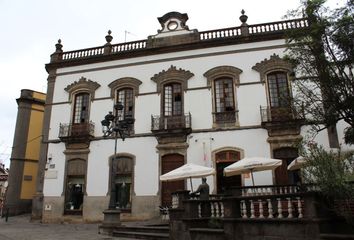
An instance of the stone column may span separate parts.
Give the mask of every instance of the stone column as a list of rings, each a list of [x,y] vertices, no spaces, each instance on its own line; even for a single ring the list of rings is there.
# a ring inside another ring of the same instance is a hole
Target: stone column
[[[38,170],[36,188],[36,193],[32,201],[32,219],[39,219],[42,217],[43,207],[43,187],[44,181],[45,167],[47,162],[47,158],[48,138],[50,124],[51,114],[52,109],[51,105],[53,101],[53,95],[56,76],[56,69],[52,70],[49,70],[49,75],[47,81],[47,89],[46,102],[44,110],[44,114],[42,134],[42,144],[41,144],[39,160],[38,165]]]

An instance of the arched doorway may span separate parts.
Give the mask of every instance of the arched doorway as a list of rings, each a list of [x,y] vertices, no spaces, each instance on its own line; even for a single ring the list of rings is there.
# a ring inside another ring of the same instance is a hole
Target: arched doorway
[[[172,200],[171,193],[172,193],[178,190],[184,190],[185,184],[183,179],[179,181],[162,182],[161,187],[161,205],[164,206],[171,206],[172,204]],[[171,171],[177,168],[182,166],[184,163],[184,156],[179,154],[169,154],[163,156],[161,162],[161,175]]]
[[[133,183],[133,179],[134,163],[132,158],[127,156],[118,156],[113,159],[113,170],[112,172],[114,180],[115,196],[116,202],[116,206],[124,212],[130,212],[132,207],[132,201]]]
[[[82,215],[83,206],[84,202],[85,186],[86,164],[86,160],[82,159],[71,159],[67,161],[66,172],[65,196],[64,214],[69,215]]]
[[[298,148],[286,147],[284,148],[280,148],[273,151],[274,158],[279,159],[283,161],[282,165],[276,169],[275,170],[275,183],[278,185],[294,184],[300,181],[299,172],[300,171],[288,171],[287,168],[290,163],[297,157],[298,157]]]
[[[240,153],[239,151],[229,150],[225,150],[215,153],[216,176],[217,194],[220,194],[225,193],[233,187],[237,187],[242,185],[241,179],[241,175],[238,175],[229,177],[225,177],[223,173],[224,168],[239,160],[240,160]]]

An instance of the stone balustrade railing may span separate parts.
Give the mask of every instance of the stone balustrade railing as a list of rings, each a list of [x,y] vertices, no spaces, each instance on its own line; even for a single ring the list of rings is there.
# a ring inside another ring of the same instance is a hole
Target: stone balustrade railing
[[[318,187],[319,186],[307,184],[305,185],[295,185],[291,184],[293,185],[267,185],[255,186],[239,187],[235,187],[231,189],[231,194],[237,196],[255,196],[274,195],[278,195],[289,194],[305,192],[312,191],[316,191]]]
[[[280,218],[303,218],[304,200],[301,195],[290,195],[284,196],[278,195],[280,196],[274,196],[263,198],[258,198],[244,199],[240,200],[240,209],[242,219],[267,218]]]
[[[198,203],[198,217],[201,218],[205,216],[211,217],[214,218],[223,218],[224,216],[224,205],[222,200],[211,200],[207,202],[202,202]],[[205,211],[209,214],[206,215],[202,212]],[[205,204],[205,209],[204,207]]]
[[[308,23],[306,19],[295,19],[293,20],[289,20],[262,24],[248,25],[243,25],[238,27],[219,29],[199,32],[199,41],[202,42],[219,40],[235,38],[248,37],[277,33],[284,33],[284,31],[291,29],[304,28],[308,26]],[[149,46],[148,41],[150,40],[142,40],[117,44],[109,44],[112,39],[103,46],[64,52],[63,51],[60,39],[56,45],[57,50],[51,56],[51,62],[69,61],[106,55],[110,55],[130,52],[142,50],[155,47]]]
[[[86,58],[96,56],[103,55],[104,51],[104,47],[102,46],[103,47],[98,47],[85,49],[74,51],[64,52],[62,55],[62,60],[70,60],[75,59]]]
[[[141,40],[141,41],[137,41],[125,43],[118,44],[112,45],[112,49],[111,53],[117,53],[131,51],[143,49],[147,48],[146,47],[147,40]]]
[[[250,35],[261,34],[272,32],[284,31],[287,30],[300,28],[304,28],[308,26],[308,23],[306,19],[296,19],[292,20],[283,21],[268,23],[262,24],[250,25],[248,26],[248,30]]]
[[[214,30],[204,31],[199,33],[200,35],[200,40],[203,41],[207,40],[225,38],[229,38],[234,37],[241,36],[241,28],[239,27],[235,27],[233,28],[227,28]]]
[[[200,39],[201,41],[217,39],[231,38],[238,37],[246,35],[257,35],[270,33],[283,32],[287,30],[300,28],[304,28],[308,26],[308,23],[306,19],[296,19],[292,20],[282,21],[262,24],[248,25],[237,27],[212,30],[200,32]]]
[[[181,191],[177,192],[172,195],[172,209],[189,209],[185,211],[186,217],[195,218],[226,218],[259,219],[265,218],[274,219],[272,218],[280,219],[285,218],[289,219],[298,218],[304,218],[313,211],[306,210],[311,208],[312,200],[308,196],[315,194],[316,185],[304,185],[300,186],[294,185],[270,186],[244,187],[240,188],[240,194],[226,195],[211,195],[210,200],[202,200],[190,196],[187,191]],[[306,202],[309,204],[306,207]]]

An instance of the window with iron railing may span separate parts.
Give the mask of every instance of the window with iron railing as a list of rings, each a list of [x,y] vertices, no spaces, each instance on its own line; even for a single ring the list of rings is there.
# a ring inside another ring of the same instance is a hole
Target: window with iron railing
[[[134,111],[134,98],[133,89],[131,88],[124,88],[122,89],[118,89],[117,92],[117,99],[116,103],[120,102],[123,106],[123,109],[118,111],[119,120],[122,120],[128,115],[133,117]]]
[[[183,107],[182,96],[182,91],[181,84],[177,83],[170,83],[172,84],[167,84],[164,86],[163,105],[163,110],[164,116],[178,116],[182,115],[183,111],[182,105]]]
[[[290,97],[287,74],[284,72],[275,72],[267,75],[270,104],[271,108],[282,108],[291,106],[289,101]]]
[[[133,88],[121,88],[116,91],[116,104],[121,103],[123,107],[123,109],[117,111],[118,120],[120,121],[124,120],[127,116],[134,118],[134,92]],[[128,127],[129,134],[133,134],[134,128],[134,124],[130,124]]]
[[[233,79],[229,78],[219,78],[214,81],[214,103],[215,103],[213,116],[214,114],[214,122],[217,123],[231,123],[236,121],[236,114],[237,112],[235,108],[235,100],[233,83]]]
[[[79,93],[75,95],[74,107],[73,116],[73,124],[77,124],[84,123],[88,122],[89,116],[89,94],[87,93]]]

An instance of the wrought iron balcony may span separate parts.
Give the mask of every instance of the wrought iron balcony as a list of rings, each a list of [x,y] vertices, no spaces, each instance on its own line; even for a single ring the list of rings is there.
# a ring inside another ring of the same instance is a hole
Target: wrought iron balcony
[[[260,106],[260,111],[262,124],[266,123],[275,122],[287,122],[292,121],[303,120],[305,119],[304,115],[304,111],[303,107],[294,107],[296,106],[288,107],[281,107],[273,108],[266,106]]]
[[[62,141],[69,142],[85,142],[89,140],[94,137],[94,123],[92,122],[87,122],[89,123],[69,124],[60,124],[59,137]]]
[[[155,132],[158,131],[178,130],[187,129],[191,129],[191,113],[183,115],[177,116],[151,116],[151,131]]]
[[[233,123],[237,122],[238,112],[239,111],[226,111],[224,112],[213,112],[213,122],[219,124],[229,123]]]

